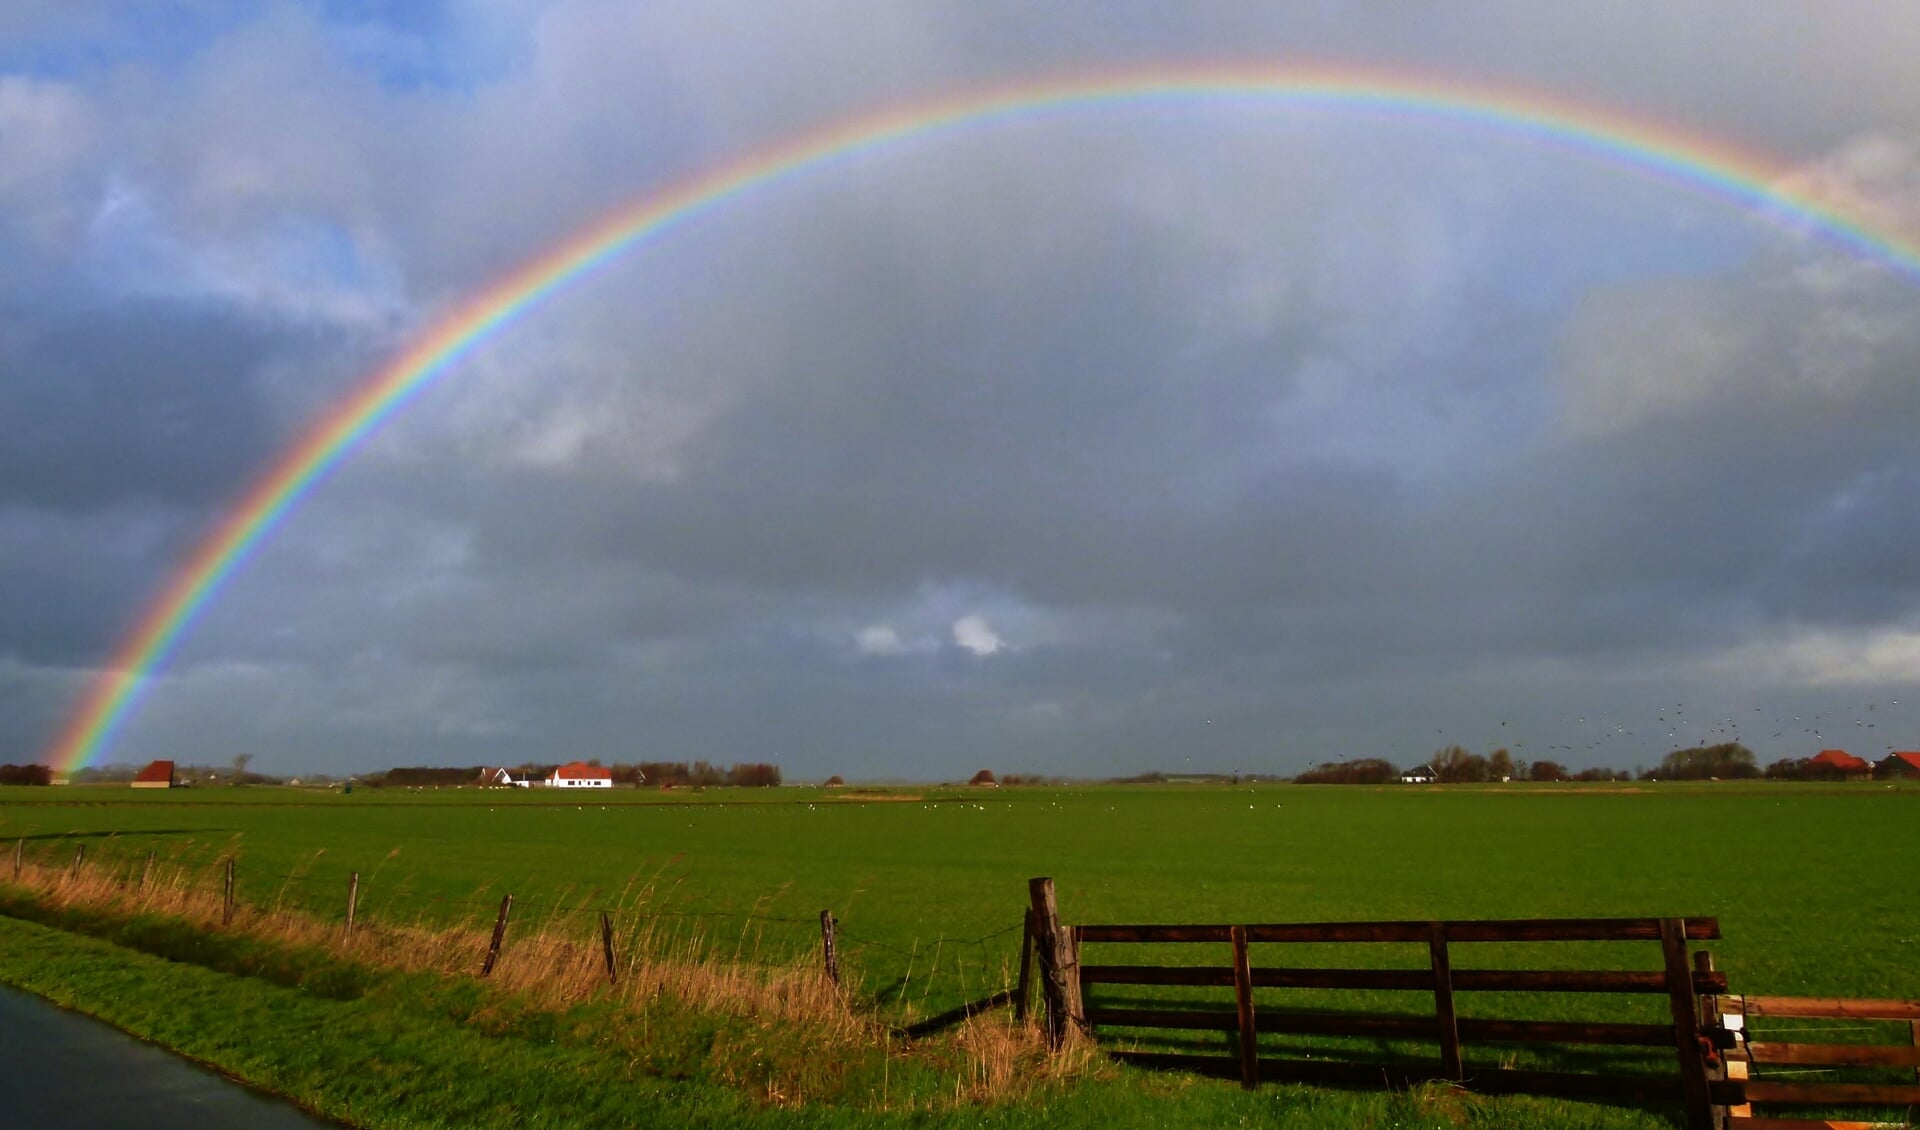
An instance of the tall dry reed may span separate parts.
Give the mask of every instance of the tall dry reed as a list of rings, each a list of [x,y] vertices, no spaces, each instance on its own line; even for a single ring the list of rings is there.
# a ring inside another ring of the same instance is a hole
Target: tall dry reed
[[[852,999],[810,959],[759,961],[745,938],[725,939],[670,928],[648,913],[657,892],[653,881],[635,881],[615,902],[613,920],[627,924],[615,937],[615,977],[607,976],[598,910],[568,909],[563,897],[544,910],[516,907],[501,953],[487,982],[503,996],[536,1008],[562,1009],[591,1000],[638,1012],[662,998],[702,1011],[744,1017],[756,1022],[804,1026],[809,1040],[824,1053],[836,1045],[877,1047],[890,1057],[907,1053],[893,1028],[857,1010]],[[316,951],[337,960],[373,969],[478,977],[493,928],[360,916],[349,938],[342,923],[287,905],[287,891],[300,875],[289,875],[269,905],[238,903],[228,924],[217,871],[164,861],[57,862],[25,858],[15,876],[11,851],[0,859],[0,886],[50,909],[82,910],[121,919],[159,915],[200,929],[296,950]],[[1035,1024],[1012,1024],[1004,1014],[975,1017],[939,1044],[938,1059],[953,1066],[956,1103],[1009,1102],[1033,1087],[1077,1073],[1089,1062],[1083,1048],[1051,1056]],[[757,1087],[770,1102],[804,1101],[798,1089]]]

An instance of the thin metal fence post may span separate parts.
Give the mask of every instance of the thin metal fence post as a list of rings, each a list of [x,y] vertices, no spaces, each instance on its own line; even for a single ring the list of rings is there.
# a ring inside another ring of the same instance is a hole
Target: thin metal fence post
[[[360,876],[356,871],[350,874],[347,897],[344,936],[345,940],[350,942],[354,931],[357,908],[357,900]]]

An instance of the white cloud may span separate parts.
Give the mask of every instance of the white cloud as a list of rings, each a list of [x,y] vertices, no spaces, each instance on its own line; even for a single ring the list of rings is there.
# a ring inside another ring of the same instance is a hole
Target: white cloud
[[[1778,638],[1751,641],[1713,656],[1705,665],[1714,673],[1782,685],[1825,687],[1866,686],[1910,683],[1920,667],[1920,628],[1885,627],[1859,630],[1803,630]]]
[[[862,655],[891,656],[905,654],[908,648],[895,629],[886,625],[873,625],[860,630],[856,635],[856,646]]]
[[[971,614],[957,619],[952,626],[952,634],[955,644],[979,656],[991,655],[1003,649],[1005,644],[1002,638],[983,617],[977,614]]]
[[[68,181],[97,145],[100,131],[94,113],[77,92],[63,85],[0,75],[0,154],[0,220],[40,243],[53,243],[66,231],[79,212],[68,191]]]

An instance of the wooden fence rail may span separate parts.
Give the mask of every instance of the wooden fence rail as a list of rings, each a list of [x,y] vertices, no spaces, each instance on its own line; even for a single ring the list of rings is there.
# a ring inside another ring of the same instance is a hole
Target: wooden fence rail
[[[1727,1055],[1725,1083],[1718,1085],[1729,1112],[1727,1126],[1758,1130],[1822,1127],[1838,1129],[1907,1124],[1913,1108],[1920,1107],[1920,1001],[1725,995],[1708,1002],[1731,1039]],[[1758,1039],[1749,1022],[1753,1018],[1805,1019],[1890,1022],[1904,1024],[1903,1041],[1897,1044],[1823,1043],[1806,1039],[1808,1026],[1795,1026],[1793,1041]],[[1901,1108],[1901,1122],[1862,1122],[1755,1115],[1753,1104],[1788,1106],[1879,1106]],[[1755,1078],[1769,1066],[1845,1070],[1909,1068],[1916,1082],[1905,1083],[1830,1080],[1818,1082]]]
[[[1059,924],[1050,880],[1035,879],[1031,892],[1050,1029],[1077,1026],[1091,1033],[1111,1028],[1214,1032],[1233,1037],[1231,1056],[1152,1051],[1117,1051],[1115,1057],[1138,1065],[1238,1078],[1250,1090],[1266,1079],[1376,1088],[1445,1080],[1486,1093],[1530,1093],[1680,1104],[1692,1129],[1707,1130],[1725,1119],[1715,1105],[1709,1065],[1723,1039],[1702,1024],[1699,1002],[1726,993],[1727,979],[1706,961],[1690,964],[1686,942],[1720,937],[1717,919],[1641,918],[1229,924]],[[1454,968],[1454,944],[1560,942],[1659,942],[1659,969],[1635,970]],[[1559,993],[1640,994],[1666,998],[1666,1021],[1634,1023],[1459,1016],[1459,995]],[[1670,1048],[1671,1074],[1541,1071],[1464,1065],[1463,1045],[1488,1044]],[[1427,949],[1425,969],[1322,968],[1252,964],[1250,948],[1278,944],[1366,944],[1411,942]],[[1332,1048],[1311,1058],[1261,1056],[1258,1037],[1270,1034],[1418,1041],[1436,1046],[1433,1060],[1342,1061],[1353,1052]],[[1421,991],[1431,1002],[1430,1010],[1394,1012],[1276,1007],[1255,997],[1260,990]],[[1127,944],[1224,944],[1229,963],[1216,966],[1081,963],[1083,949]],[[1231,1005],[1100,1005],[1081,998],[1105,986],[1231,987]]]

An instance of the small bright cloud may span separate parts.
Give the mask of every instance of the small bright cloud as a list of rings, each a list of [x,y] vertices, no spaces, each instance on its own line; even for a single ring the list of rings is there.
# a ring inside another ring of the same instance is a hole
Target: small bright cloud
[[[863,629],[856,634],[856,643],[859,652],[864,655],[883,655],[888,656],[904,654],[908,649],[894,628],[886,625],[873,625]]]
[[[1002,638],[982,616],[971,614],[955,620],[952,626],[952,634],[955,644],[979,656],[991,655],[999,651],[1005,646]]]

